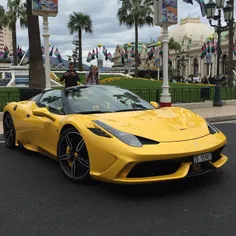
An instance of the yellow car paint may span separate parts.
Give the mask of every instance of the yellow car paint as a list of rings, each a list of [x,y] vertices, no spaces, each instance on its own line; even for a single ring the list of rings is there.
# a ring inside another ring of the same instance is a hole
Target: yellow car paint
[[[18,141],[29,150],[41,153],[57,160],[57,147],[63,127],[74,126],[81,134],[85,142],[88,151],[90,164],[90,174],[92,178],[108,182],[128,184],[133,183],[144,183],[183,178],[187,176],[193,162],[187,161],[180,161],[180,166],[177,170],[170,174],[147,177],[126,177],[129,173],[138,163],[142,163],[150,161],[164,161],[192,156],[204,153],[213,152],[226,145],[227,139],[223,133],[210,134],[205,119],[187,109],[175,107],[157,109],[153,110],[112,113],[83,115],[79,114],[69,115],[56,115],[37,107],[34,101],[26,101],[22,102],[13,102],[6,105],[4,109],[4,113],[9,112],[13,120],[16,132],[16,145],[19,145]],[[110,134],[111,138],[102,137],[95,134],[88,129],[97,127],[104,130],[95,124],[92,120],[99,120],[121,131],[136,135],[159,142],[159,144],[153,145],[144,145],[141,147],[133,147],[129,146]],[[219,168],[225,164],[228,159],[224,154],[219,159],[213,162],[208,162],[215,168]],[[44,115],[40,115],[40,111],[44,111]],[[17,104],[17,110],[13,109]]]

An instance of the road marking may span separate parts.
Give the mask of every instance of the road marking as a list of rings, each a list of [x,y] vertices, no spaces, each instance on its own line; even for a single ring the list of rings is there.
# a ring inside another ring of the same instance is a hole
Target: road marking
[[[226,121],[216,122],[211,123],[213,124],[224,124],[231,123],[236,124],[236,120],[232,120],[230,121]]]
[[[2,143],[5,143],[5,141],[0,141],[0,145]]]

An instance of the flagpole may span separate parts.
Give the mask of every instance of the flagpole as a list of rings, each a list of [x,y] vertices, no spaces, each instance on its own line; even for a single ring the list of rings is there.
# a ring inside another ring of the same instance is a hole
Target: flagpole
[[[43,33],[44,41],[45,59],[45,70],[46,82],[45,89],[51,89],[51,85],[50,72],[50,63],[49,46],[49,36],[50,38],[49,29],[48,16],[43,16]]]

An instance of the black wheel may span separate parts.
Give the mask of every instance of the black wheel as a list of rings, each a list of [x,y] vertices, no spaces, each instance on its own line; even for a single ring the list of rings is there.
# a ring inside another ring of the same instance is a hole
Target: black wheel
[[[90,165],[89,158],[86,146],[83,138],[80,134],[77,129],[73,128],[67,128],[62,134],[59,141],[57,153],[60,166],[65,175],[71,180],[78,182],[85,182],[89,180],[90,178]]]
[[[8,113],[7,113],[4,115],[3,122],[4,138],[6,146],[11,149],[15,147],[15,139],[16,141],[15,128],[13,122],[13,121],[10,114]]]

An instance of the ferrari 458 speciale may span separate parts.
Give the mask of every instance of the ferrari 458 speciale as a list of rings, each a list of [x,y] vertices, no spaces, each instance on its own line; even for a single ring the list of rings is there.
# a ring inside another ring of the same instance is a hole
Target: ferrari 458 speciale
[[[10,148],[17,146],[33,151],[41,153],[58,161],[63,173],[71,180],[83,182],[91,178],[107,182],[127,184],[146,183],[168,180],[173,180],[206,173],[221,167],[227,162],[227,157],[221,153],[227,142],[225,135],[214,126],[198,115],[187,109],[177,107],[159,108],[157,103],[153,102],[149,103],[130,91],[113,86],[100,85],[88,86],[82,85],[61,90],[54,89],[44,91],[28,101],[12,102],[5,106],[3,121],[5,144]]]

